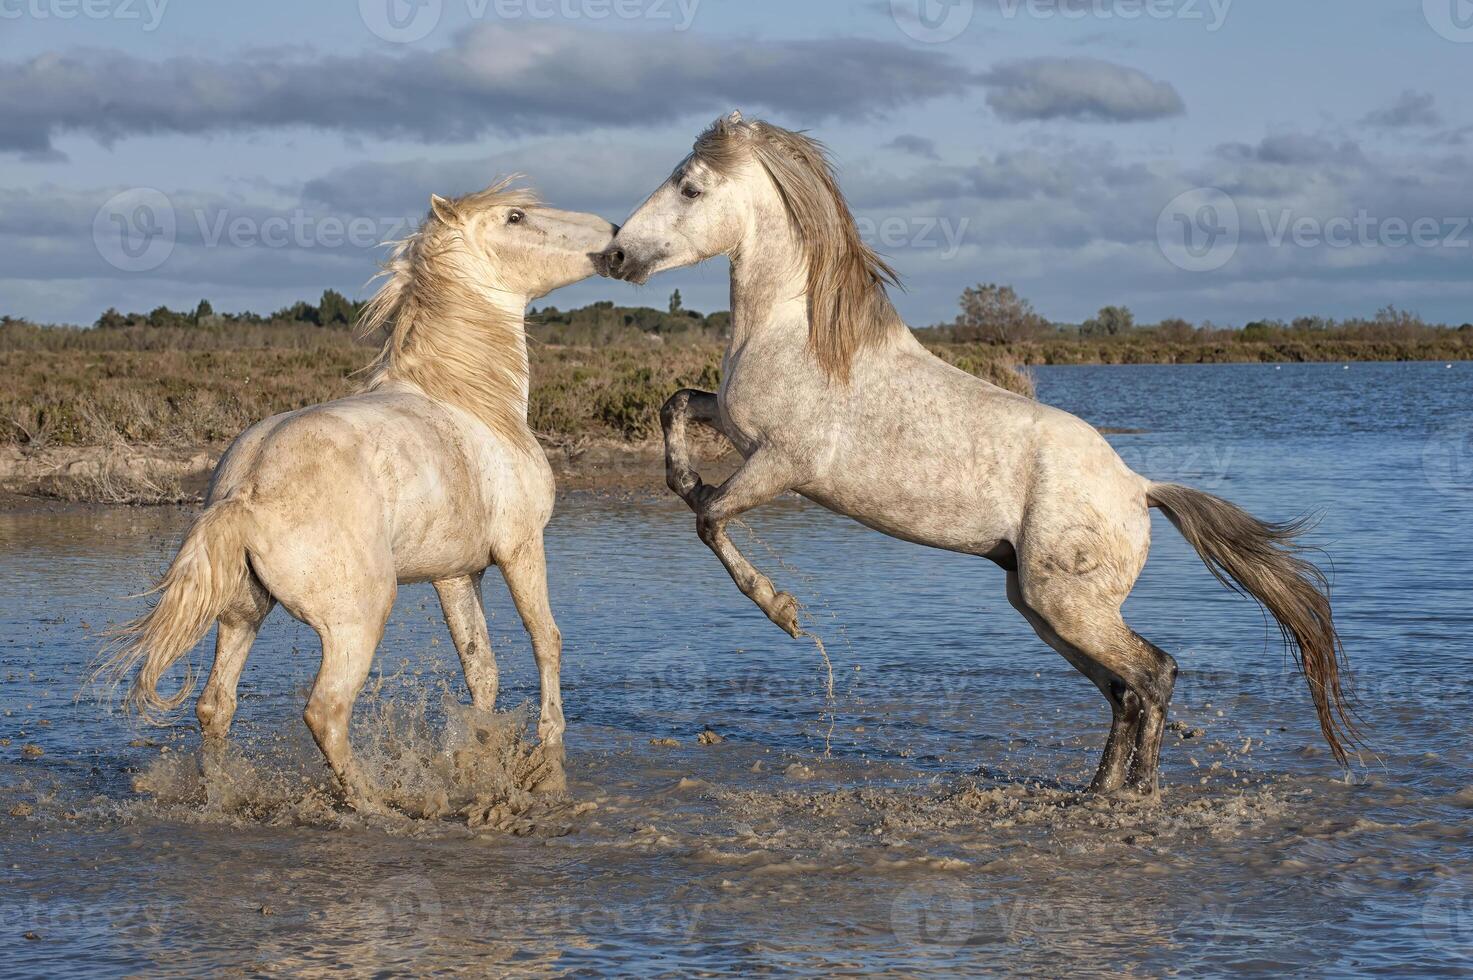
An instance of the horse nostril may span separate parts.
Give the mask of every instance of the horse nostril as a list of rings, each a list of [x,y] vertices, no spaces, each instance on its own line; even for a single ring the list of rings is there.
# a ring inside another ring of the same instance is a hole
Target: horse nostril
[[[610,270],[616,272],[621,268],[626,258],[625,253],[622,249],[616,248],[612,248],[606,253]]]

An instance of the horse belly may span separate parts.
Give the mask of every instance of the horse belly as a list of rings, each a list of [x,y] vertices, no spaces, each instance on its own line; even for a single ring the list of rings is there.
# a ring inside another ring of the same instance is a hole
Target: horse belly
[[[1016,522],[998,508],[967,494],[944,493],[910,487],[898,482],[893,483],[802,488],[803,495],[870,528],[902,540],[959,553],[982,555],[993,553],[1001,542],[1012,540],[1016,534]]]

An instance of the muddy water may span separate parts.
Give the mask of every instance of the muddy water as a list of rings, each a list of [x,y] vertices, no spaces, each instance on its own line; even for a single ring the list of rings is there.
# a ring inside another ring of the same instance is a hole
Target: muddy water
[[[0,971],[58,975],[322,972],[737,973],[1275,974],[1466,973],[1473,969],[1473,643],[1473,364],[1059,369],[1039,372],[1041,396],[1101,424],[1150,430],[1113,439],[1138,470],[1211,488],[1269,517],[1323,509],[1315,540],[1334,560],[1336,610],[1354,663],[1375,754],[1342,779],[1317,739],[1307,696],[1253,606],[1219,588],[1165,522],[1126,617],[1183,664],[1163,761],[1164,799],[1154,808],[1082,798],[1108,719],[1102,700],[1009,609],[991,565],[900,544],[791,500],[755,514],[744,547],[801,599],[835,666],[834,700],[815,645],[787,638],[741,598],[693,534],[690,517],[664,499],[566,498],[550,531],[554,599],[565,636],[570,788],[566,797],[527,799],[514,776],[528,754],[522,705],[537,697],[530,651],[499,582],[486,585],[507,710],[490,718],[472,713],[429,587],[405,588],[355,723],[356,746],[406,816],[369,822],[340,809],[298,714],[316,663],[313,636],[279,611],[267,624],[245,672],[232,752],[219,779],[202,786],[193,728],[139,729],[74,694],[101,627],[135,608],[123,599],[162,565],[188,513],[176,510],[0,514]],[[699,744],[707,725],[724,740]]]

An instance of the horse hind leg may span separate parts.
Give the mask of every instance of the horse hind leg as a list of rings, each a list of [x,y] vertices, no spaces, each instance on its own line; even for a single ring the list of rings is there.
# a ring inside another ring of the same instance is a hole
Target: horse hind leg
[[[1149,795],[1156,791],[1160,750],[1169,706],[1178,672],[1178,665],[1173,657],[1131,630],[1135,642],[1145,653],[1144,659],[1152,663],[1153,667],[1146,687],[1149,697],[1144,702],[1128,782],[1138,792]]]
[[[392,595],[381,614],[371,622],[350,620],[319,625],[314,623],[322,643],[322,662],[303,714],[304,720],[342,788],[349,805],[362,812],[383,813],[385,809],[372,782],[361,770],[354,759],[349,740],[349,726],[353,705],[370,672],[375,651],[382,636]]]
[[[274,601],[253,574],[247,574],[245,586],[218,618],[215,657],[207,683],[196,705],[196,714],[207,746],[216,745],[228,735],[237,706],[237,687],[243,668],[261,624],[274,606]]]
[[[1099,768],[1090,788],[1092,792],[1111,793],[1127,787],[1133,793],[1149,796],[1156,792],[1160,744],[1177,672],[1175,660],[1130,629],[1120,616],[1118,600],[1094,596],[1084,581],[1052,579],[1030,591],[1025,576],[1017,597],[1043,624],[1039,634],[1096,683],[1113,706],[1112,728]]]
[[[1114,793],[1123,786],[1127,777],[1127,766],[1131,761],[1137,741],[1143,703],[1136,692],[1090,657],[1086,652],[1063,639],[1047,620],[1023,601],[1016,571],[1008,574],[1008,596],[1011,603],[1028,621],[1040,638],[1095,684],[1109,703],[1112,711],[1112,723],[1098,768],[1089,788],[1091,793]]]

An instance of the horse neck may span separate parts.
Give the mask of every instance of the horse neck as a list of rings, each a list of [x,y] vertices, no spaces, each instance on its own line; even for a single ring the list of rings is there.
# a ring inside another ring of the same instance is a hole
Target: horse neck
[[[732,317],[731,348],[739,349],[755,338],[788,332],[807,343],[807,268],[801,244],[791,229],[786,213],[781,211],[773,215],[761,215],[753,221],[740,245],[731,252],[730,300]]]
[[[515,442],[526,443],[532,439],[527,425],[530,389],[529,367],[524,315],[528,298],[509,294],[491,293],[418,307],[404,348],[391,359],[377,380],[411,382],[430,399],[456,406],[481,420],[489,429]]]

